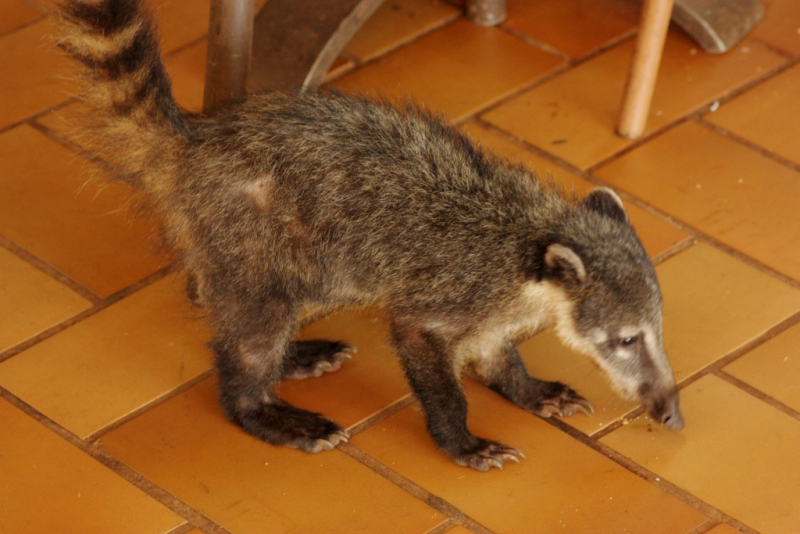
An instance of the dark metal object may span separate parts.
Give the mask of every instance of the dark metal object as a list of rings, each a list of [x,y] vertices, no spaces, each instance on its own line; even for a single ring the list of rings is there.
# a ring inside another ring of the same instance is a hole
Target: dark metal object
[[[467,0],[466,5],[466,15],[469,20],[476,24],[484,26],[493,26],[499,24],[504,21],[507,15],[506,0]]]
[[[758,0],[676,0],[672,16],[672,20],[680,26],[708,53],[722,53],[729,50],[746,36],[749,32],[764,16],[764,9]]]
[[[245,87],[250,64],[250,56],[253,38],[254,0],[212,0],[211,4],[210,25],[208,37],[207,65],[205,82],[203,107],[206,112],[226,102],[238,100],[245,96]]]
[[[306,88],[318,86],[334,61],[346,44],[361,25],[380,5],[384,0],[273,0],[269,0],[257,15],[255,21],[255,37],[251,72],[247,87],[249,92],[261,92],[271,90],[286,90],[299,87]]]

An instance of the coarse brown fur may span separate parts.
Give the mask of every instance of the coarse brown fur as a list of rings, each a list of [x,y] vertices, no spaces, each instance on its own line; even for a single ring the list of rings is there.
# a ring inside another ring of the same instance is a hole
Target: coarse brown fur
[[[120,177],[140,187],[164,221],[168,240],[191,278],[189,294],[204,307],[217,332],[212,347],[217,356],[221,403],[231,420],[265,441],[314,451],[335,446],[347,433],[325,417],[292,407],[276,397],[272,387],[285,377],[299,378],[337,369],[353,350],[346,344],[324,341],[291,341],[303,317],[320,315],[343,306],[381,304],[389,311],[393,342],[437,444],[459,463],[483,470],[517,458],[517,449],[471,435],[466,425],[466,407],[459,374],[469,365],[487,384],[527,410],[543,416],[592,410],[589,403],[564,384],[539,381],[528,376],[513,343],[555,320],[563,339],[596,358],[626,393],[641,398],[656,416],[679,427],[680,415],[671,371],[660,353],[660,294],[653,270],[615,194],[600,188],[580,203],[543,184],[522,166],[512,165],[477,147],[468,137],[439,118],[412,106],[402,108],[336,93],[262,94],[208,115],[183,114],[175,104],[159,53],[155,25],[141,0],[104,0],[98,3],[69,0],[62,8],[62,48],[85,65],[85,101],[90,110],[85,128],[100,156],[113,165]],[[621,349],[620,333],[628,325],[645,325],[623,339],[627,348],[640,341],[635,359]],[[631,360],[617,366],[612,358]]]

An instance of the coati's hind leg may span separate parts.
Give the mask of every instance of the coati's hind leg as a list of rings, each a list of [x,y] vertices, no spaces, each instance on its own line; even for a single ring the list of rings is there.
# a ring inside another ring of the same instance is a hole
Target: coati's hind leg
[[[492,467],[501,468],[506,460],[519,461],[518,457],[523,455],[518,449],[490,440],[477,437],[467,429],[467,404],[455,366],[445,340],[435,333],[421,329],[414,325],[394,323],[392,327],[392,338],[412,388],[425,413],[428,430],[440,448],[452,457],[457,464],[471,467],[480,471],[486,471]]]
[[[563,383],[542,381],[529,376],[515,346],[509,342],[499,354],[493,357],[476,359],[473,363],[475,371],[488,386],[522,408],[541,417],[550,417],[554,415],[565,417],[581,411],[587,415],[593,414],[594,410],[590,402]]]
[[[333,372],[339,370],[345,361],[350,358],[356,351],[355,347],[346,343],[323,340],[310,340],[306,341],[294,341],[289,344],[287,353],[283,362],[283,372],[282,377],[286,379],[302,379],[310,377],[319,377],[325,372]]]
[[[219,325],[217,337],[211,345],[216,354],[220,385],[220,402],[228,417],[249,433],[269,443],[297,448],[310,452],[333,449],[340,441],[346,441],[348,435],[341,427],[321,415],[297,408],[280,400],[273,391],[274,385],[283,377],[290,350],[290,339],[296,327],[296,314],[284,303],[272,302],[260,303],[257,309],[250,309],[231,320],[232,325]]]

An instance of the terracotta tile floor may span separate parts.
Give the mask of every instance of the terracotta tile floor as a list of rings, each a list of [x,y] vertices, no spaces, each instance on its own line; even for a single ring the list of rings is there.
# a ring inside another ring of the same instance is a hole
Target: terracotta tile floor
[[[745,41],[726,55],[706,56],[682,31],[671,29],[646,137],[634,143],[612,134],[637,25],[638,4],[630,0],[509,0],[509,19],[496,29],[475,26],[463,19],[457,0],[388,0],[348,45],[329,76],[334,87],[415,100],[456,120],[480,143],[581,194],[600,184],[619,191],[655,265],[664,293],[664,338],[682,393],[686,429],[675,433],[653,423],[636,404],[619,399],[589,360],[561,345],[549,329],[520,345],[520,352],[533,376],[567,382],[593,401],[596,414],[549,421],[533,417],[466,377],[472,429],[521,448],[528,459],[485,474],[458,467],[435,449],[387,341],[386,322],[380,310],[345,310],[306,327],[299,336],[339,338],[358,346],[359,352],[337,373],[280,385],[280,395],[300,407],[323,412],[351,430],[352,441],[316,456],[262,444],[226,421],[217,405],[207,327],[182,297],[183,282],[159,247],[154,222],[130,217],[136,206],[127,187],[91,179],[99,173],[69,137],[68,119],[77,107],[68,64],[49,44],[51,0],[0,0],[0,323],[0,532],[186,534],[398,532],[405,534],[528,533],[797,534],[800,530],[800,131],[800,1],[764,0],[768,16]],[[188,109],[202,104],[208,0],[157,1],[165,48],[177,100]]]

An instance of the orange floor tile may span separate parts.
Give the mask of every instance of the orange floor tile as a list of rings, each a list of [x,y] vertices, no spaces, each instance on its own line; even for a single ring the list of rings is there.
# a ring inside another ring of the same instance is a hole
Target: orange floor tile
[[[543,420],[516,407],[469,377],[463,380],[470,407],[469,427],[477,434],[519,447],[527,458],[484,474],[456,465],[435,447],[391,348],[386,317],[380,309],[341,310],[302,329],[298,337],[339,339],[359,349],[338,372],[279,385],[278,392],[289,403],[327,415],[353,433],[349,443],[315,455],[265,445],[227,420],[218,405],[212,355],[206,345],[212,335],[199,309],[185,302],[183,277],[171,270],[169,253],[160,250],[157,221],[134,217],[137,205],[128,185],[106,182],[70,132],[70,119],[80,108],[68,61],[51,45],[53,0],[0,0],[0,481],[0,533],[244,534],[248,533],[567,534],[797,534],[800,530],[800,152],[796,140],[800,134],[800,3],[794,0],[763,0],[766,18],[728,54],[707,55],[679,29],[670,29],[645,139],[631,142],[616,137],[614,129],[638,23],[639,3],[633,0],[508,0],[508,18],[496,28],[475,26],[464,17],[462,0],[387,0],[354,36],[327,76],[331,87],[421,104],[456,121],[477,143],[582,196],[597,185],[617,189],[649,255],[655,260],[664,300],[664,342],[679,386],[686,427],[676,432],[657,425],[633,402],[620,399],[593,362],[566,347],[550,328],[521,343],[518,351],[533,377],[567,383],[594,403],[595,414]],[[209,0],[153,0],[176,100],[191,112],[202,108]]]
[[[634,31],[638,24],[638,10],[635,4],[627,0],[543,0],[532,2],[521,0],[509,0],[508,5],[508,18],[502,25],[578,60]],[[571,31],[565,32],[564,27],[569,27]]]

